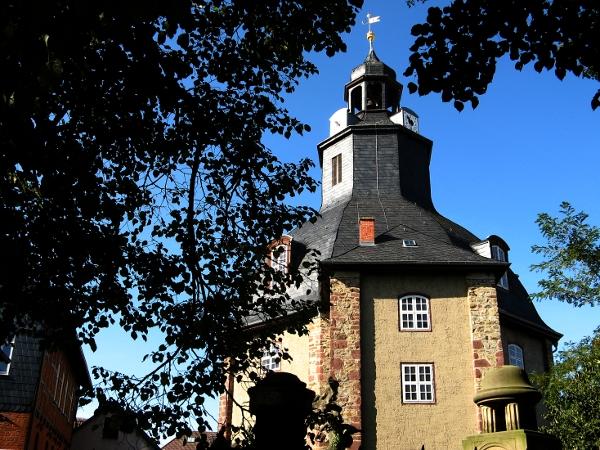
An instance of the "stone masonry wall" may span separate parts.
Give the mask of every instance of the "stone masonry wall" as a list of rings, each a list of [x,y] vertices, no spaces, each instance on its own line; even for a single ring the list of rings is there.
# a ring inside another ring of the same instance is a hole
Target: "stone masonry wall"
[[[31,417],[30,413],[8,412],[2,412],[0,415],[0,449],[24,449],[26,441],[30,419]]]
[[[504,355],[503,351],[495,281],[492,277],[467,278],[468,288],[468,295],[473,352],[473,363],[475,390],[479,389],[481,380],[487,369],[491,367],[498,367],[504,365]],[[478,412],[478,423],[481,431],[481,421]]]
[[[339,382],[338,402],[342,409],[342,414],[344,421],[361,430],[361,361],[360,338],[360,278],[357,272],[337,272],[330,278],[330,329],[331,349],[330,370],[331,376]],[[353,435],[354,440],[351,450],[359,449],[361,442],[361,436],[359,432]]]

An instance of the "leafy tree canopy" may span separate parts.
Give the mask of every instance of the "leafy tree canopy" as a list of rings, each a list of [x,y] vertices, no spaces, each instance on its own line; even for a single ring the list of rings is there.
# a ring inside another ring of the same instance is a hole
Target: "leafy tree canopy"
[[[588,216],[585,212],[578,212],[567,202],[563,202],[560,207],[560,218],[552,217],[546,213],[539,214],[536,222],[547,241],[547,245],[537,245],[532,247],[532,251],[543,256],[545,260],[538,264],[532,265],[532,269],[542,272],[546,275],[539,283],[541,291],[534,295],[539,298],[554,298],[578,306],[588,304],[593,306],[600,304],[600,228],[586,223]]]
[[[598,374],[600,370],[600,328],[595,331],[594,336],[583,339],[580,343],[568,345],[566,349],[560,352],[556,363],[549,373],[535,376],[534,381],[538,384],[544,395],[545,405],[547,409],[546,415],[547,425],[542,429],[560,438],[565,449],[593,449],[600,448],[600,417],[597,413],[600,409],[600,378]]]
[[[0,271],[0,340],[20,329],[43,329],[55,341],[77,328],[79,339],[95,348],[94,336],[104,327],[117,323],[135,338],[145,339],[150,329],[161,330],[166,342],[148,356],[157,368],[140,379],[98,370],[119,401],[138,409],[141,425],[157,434],[186,430],[182,421],[195,418],[204,423],[203,397],[222,391],[225,369],[244,370],[265,345],[262,339],[251,340],[239,332],[249,313],[273,317],[299,305],[291,304],[284,287],[301,281],[297,273],[284,274],[264,266],[268,243],[313,215],[311,208],[287,206],[283,200],[304,190],[315,191],[316,185],[307,172],[311,165],[308,160],[283,164],[260,142],[264,131],[289,136],[309,129],[282,107],[282,95],[293,91],[299,79],[317,71],[305,57],[308,51],[325,51],[329,56],[345,48],[339,34],[350,29],[362,0],[302,1],[264,0],[125,1],[11,0],[0,3],[0,246],[8,269]]]
[[[498,59],[508,54],[518,71],[531,62],[536,71],[552,70],[561,81],[568,74],[600,80],[600,49],[596,43],[600,38],[600,4],[589,0],[454,0],[447,6],[429,8],[426,22],[412,26],[412,33],[416,38],[411,48],[410,63],[403,75],[416,77],[415,81],[408,84],[409,91],[425,95],[433,92],[441,94],[442,100],[446,102],[454,100],[454,107],[460,111],[464,108],[464,103],[470,102],[474,109],[479,103],[479,96],[485,93],[494,76]],[[594,110],[600,106],[600,88],[591,99],[591,105]],[[407,0],[408,5],[414,4],[416,0]]]

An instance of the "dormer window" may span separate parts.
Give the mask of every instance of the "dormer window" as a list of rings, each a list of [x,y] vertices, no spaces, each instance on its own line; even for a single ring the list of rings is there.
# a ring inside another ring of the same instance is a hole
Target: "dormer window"
[[[403,239],[403,247],[417,247],[417,244],[415,240],[413,239]]]
[[[502,248],[497,245],[491,245],[491,252],[492,258],[498,261],[507,262],[506,252]],[[505,272],[500,279],[498,285],[505,289],[508,289],[508,282],[507,273]]]
[[[7,343],[0,346],[0,352],[2,353],[0,356],[0,375],[8,375],[10,371],[10,367],[13,350],[14,344],[14,339],[12,343]]]
[[[288,264],[288,249],[287,245],[281,245],[272,250],[271,256],[272,266],[274,270],[282,272],[287,274]]]
[[[337,184],[342,182],[342,154],[338,154],[332,158],[332,186],[335,186]]]
[[[285,235],[270,244],[270,251],[267,263],[269,265],[276,271],[284,273],[288,273],[291,256],[291,245],[292,237]]]

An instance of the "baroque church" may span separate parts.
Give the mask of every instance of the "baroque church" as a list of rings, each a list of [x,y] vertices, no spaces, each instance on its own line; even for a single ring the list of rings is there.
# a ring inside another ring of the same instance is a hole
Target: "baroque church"
[[[262,361],[264,368],[294,373],[318,394],[328,385],[329,376],[339,381],[338,401],[345,421],[360,430],[354,437],[353,449],[430,450],[461,448],[462,438],[481,431],[481,418],[473,399],[486,369],[509,364],[518,366],[530,373],[547,371],[552,363],[552,353],[561,335],[544,324],[517,275],[510,270],[510,246],[496,234],[482,239],[437,212],[431,197],[429,168],[433,142],[420,134],[417,114],[400,105],[402,89],[394,71],[380,60],[372,48],[364,62],[351,71],[350,81],[343,90],[347,106],[334,113],[330,120],[330,136],[317,146],[322,173],[322,203],[318,220],[306,224],[279,240],[272,261],[282,270],[298,270],[311,248],[319,250],[319,274],[308,275],[305,285],[291,292],[292,296],[318,305],[318,312],[309,324],[309,335],[283,334],[281,345],[289,350],[293,361],[279,361],[276,352],[267,351]],[[248,400],[244,382],[236,382],[232,374],[227,385],[235,400],[224,394],[221,399],[219,425],[240,425],[242,416],[235,403],[244,405]],[[250,328],[270,325],[250,319]]]

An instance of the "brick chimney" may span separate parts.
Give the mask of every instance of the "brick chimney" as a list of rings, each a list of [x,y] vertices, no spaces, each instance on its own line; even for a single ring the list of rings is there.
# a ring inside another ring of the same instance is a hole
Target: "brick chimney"
[[[362,246],[374,245],[375,231],[375,219],[372,217],[364,217],[359,219],[359,244]]]

